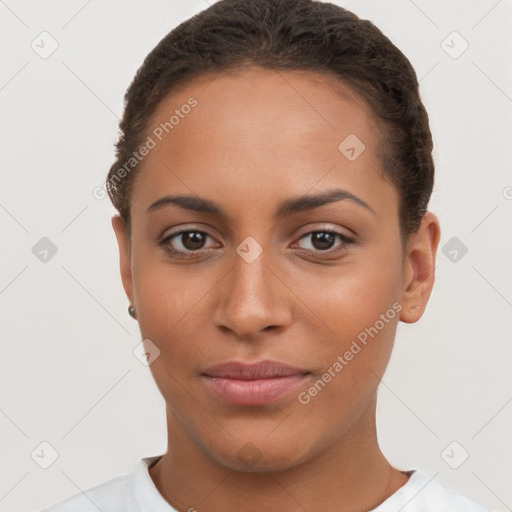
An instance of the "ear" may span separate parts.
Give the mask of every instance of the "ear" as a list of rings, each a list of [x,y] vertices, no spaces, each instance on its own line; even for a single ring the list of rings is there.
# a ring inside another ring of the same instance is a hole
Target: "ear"
[[[131,268],[131,245],[128,234],[126,232],[126,225],[123,219],[119,215],[115,215],[111,220],[112,224],[118,244],[119,249],[120,267],[121,278],[125,292],[131,304],[133,304],[133,288]]]
[[[404,278],[401,301],[403,307],[399,319],[406,323],[414,323],[421,318],[428,302],[434,284],[436,255],[440,237],[440,225],[436,216],[428,211],[423,218],[418,232],[410,236],[405,250],[404,269]]]

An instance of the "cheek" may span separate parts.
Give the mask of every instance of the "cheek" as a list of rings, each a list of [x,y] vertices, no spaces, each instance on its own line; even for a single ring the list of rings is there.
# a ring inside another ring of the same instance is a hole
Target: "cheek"
[[[171,265],[163,256],[157,257],[150,253],[134,258],[133,264],[134,298],[138,306],[137,317],[142,337],[147,338],[157,345],[160,351],[160,363],[175,374],[184,375],[195,371],[198,353],[207,341],[207,328],[211,323],[213,312],[212,298],[215,293],[215,288],[222,274],[206,267],[200,270],[193,265]]]
[[[382,314],[388,313],[387,320],[392,320],[396,324],[395,311],[392,306],[400,297],[400,264],[398,260],[392,258],[387,261],[381,261],[374,263],[370,261],[351,263],[337,269],[332,268],[322,276],[318,276],[307,285],[302,288],[302,299],[311,309],[321,321],[329,338],[336,336],[345,343],[349,340],[354,339],[367,328],[373,325],[380,319]]]
[[[134,265],[134,293],[135,301],[138,305],[137,316],[142,338],[151,340],[159,349],[158,357],[149,366],[155,382],[166,402],[173,410],[177,408],[183,411],[194,405],[190,403],[190,396],[186,390],[190,387],[191,379],[196,377],[197,356],[201,343],[200,333],[204,332],[198,324],[198,319],[208,318],[204,306],[209,287],[202,279],[186,277],[180,267],[172,269],[170,265],[160,262],[156,264]]]
[[[320,407],[320,402],[342,408],[357,406],[358,399],[364,400],[373,389],[384,372],[390,357],[401,307],[399,302],[400,260],[391,255],[389,259],[384,258],[377,264],[370,261],[354,263],[337,272],[330,272],[309,286],[304,287],[304,301],[321,321],[318,323],[317,354],[321,354],[321,364],[315,377],[329,381],[324,387],[321,382],[316,386],[324,397],[315,405]]]
[[[147,330],[147,333],[159,338],[179,327],[181,322],[186,318],[187,312],[194,313],[193,308],[200,300],[205,291],[206,284],[200,280],[192,276],[191,266],[172,264],[166,259],[164,249],[160,247],[150,247],[147,242],[141,241],[133,256],[132,263],[133,287],[134,299],[138,306],[138,311],[137,315],[140,325]]]

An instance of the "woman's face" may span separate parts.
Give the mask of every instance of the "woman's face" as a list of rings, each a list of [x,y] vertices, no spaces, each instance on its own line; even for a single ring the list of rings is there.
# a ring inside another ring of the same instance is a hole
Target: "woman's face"
[[[374,392],[389,360],[399,317],[408,322],[405,290],[414,273],[402,251],[399,228],[399,198],[396,189],[380,176],[381,168],[376,149],[379,138],[376,121],[366,103],[340,82],[326,82],[316,74],[256,69],[237,74],[203,76],[164,99],[151,119],[149,134],[155,143],[145,157],[133,191],[131,206],[131,251],[127,245],[120,218],[113,220],[120,246],[123,284],[135,307],[143,339],[148,339],[152,374],[167,404],[172,428],[181,431],[212,459],[230,468],[258,471],[291,467],[318,455],[359,423],[370,428],[374,418]],[[287,373],[281,368],[237,374],[241,367],[214,371],[212,367],[228,361],[248,365],[261,361],[281,362],[294,368]],[[150,206],[167,196],[192,196],[188,201],[166,201]],[[200,208],[203,201],[214,208]]]

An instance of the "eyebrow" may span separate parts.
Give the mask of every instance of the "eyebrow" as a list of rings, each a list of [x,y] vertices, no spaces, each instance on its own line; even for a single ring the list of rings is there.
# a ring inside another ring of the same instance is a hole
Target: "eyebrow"
[[[288,199],[279,204],[275,214],[275,218],[283,218],[296,213],[314,209],[329,203],[337,202],[343,200],[349,200],[376,214],[369,204],[348,191],[340,188],[338,188],[313,195],[307,195],[294,198]],[[229,217],[218,204],[208,199],[192,195],[168,195],[157,200],[148,207],[147,212],[155,211],[172,204],[176,205],[184,209],[216,215],[225,218]]]

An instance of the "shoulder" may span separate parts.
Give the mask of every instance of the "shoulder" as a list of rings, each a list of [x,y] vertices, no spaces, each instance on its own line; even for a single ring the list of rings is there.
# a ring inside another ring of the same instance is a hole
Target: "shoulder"
[[[173,511],[172,507],[167,504],[154,485],[147,468],[161,456],[153,456],[140,459],[131,472],[122,475],[72,496],[42,511],[43,512],[96,512],[100,510],[104,512],[129,512],[142,509],[148,504],[159,510]]]
[[[120,476],[84,491],[76,494],[42,511],[43,512],[97,512],[98,510],[107,511],[119,511],[123,510],[126,485],[129,478],[129,474]]]
[[[403,512],[493,512],[490,508],[486,507],[466,496],[454,490],[448,489],[433,478],[428,477],[419,470],[412,470],[409,481],[394,494],[374,510],[374,512],[395,512],[399,509]]]

